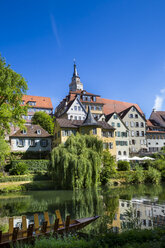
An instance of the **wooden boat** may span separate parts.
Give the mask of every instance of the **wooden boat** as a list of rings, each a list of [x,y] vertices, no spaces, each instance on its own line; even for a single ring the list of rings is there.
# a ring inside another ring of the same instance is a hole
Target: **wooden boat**
[[[75,232],[83,228],[92,222],[99,218],[99,216],[71,220],[69,215],[66,217],[66,221],[64,223],[63,221],[59,210],[55,210],[56,215],[56,219],[54,225],[50,225],[49,217],[47,212],[44,213],[44,217],[45,221],[43,222],[42,226],[39,226],[39,221],[38,214],[34,214],[34,224],[30,224],[27,229],[27,225],[26,216],[22,216],[22,230],[17,227],[13,227],[13,218],[9,218],[9,232],[7,233],[2,234],[2,231],[0,231],[0,247],[4,247],[6,248],[11,247],[11,244],[15,244],[17,242],[28,242],[33,243],[35,239],[41,237],[41,236],[45,236],[49,237],[49,235],[53,235],[57,236],[59,234],[61,235],[66,234],[69,232]]]

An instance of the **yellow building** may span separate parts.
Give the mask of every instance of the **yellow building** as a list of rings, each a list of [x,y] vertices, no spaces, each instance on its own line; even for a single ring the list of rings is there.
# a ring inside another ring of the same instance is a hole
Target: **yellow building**
[[[110,152],[113,156],[116,156],[116,151],[115,132],[115,128],[114,128],[104,121],[96,121],[93,116],[89,107],[87,116],[85,120],[73,120],[58,118],[56,118],[55,122],[55,126],[54,145],[56,146],[60,144],[65,142],[71,134],[76,134],[76,132],[78,132],[82,134],[94,135],[96,136],[103,141],[103,148],[106,149],[108,148]]]

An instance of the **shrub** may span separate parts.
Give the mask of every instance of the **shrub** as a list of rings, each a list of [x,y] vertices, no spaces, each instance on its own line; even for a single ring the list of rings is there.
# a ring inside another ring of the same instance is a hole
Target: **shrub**
[[[10,174],[13,175],[25,175],[27,172],[28,168],[27,164],[23,162],[18,162],[20,163],[15,164],[11,170],[10,168]]]
[[[134,182],[135,183],[143,183],[145,179],[145,175],[143,169],[143,168],[138,165],[135,167],[135,170],[136,174],[135,172],[133,180]]]
[[[160,182],[161,178],[161,173],[157,170],[155,168],[149,167],[148,172],[147,170],[146,182],[148,182],[158,184]]]
[[[129,171],[130,170],[130,166],[129,162],[125,161],[118,161],[118,170],[121,171]]]
[[[101,183],[104,185],[108,182],[110,178],[116,174],[116,165],[114,157],[112,156],[108,150],[104,150],[106,151],[103,151],[102,160],[102,170],[100,176]]]
[[[42,171],[47,171],[48,167],[48,166],[50,162],[49,160],[13,160],[12,163],[12,168],[16,166],[15,165],[21,162],[25,163],[27,165],[28,171],[34,172],[34,173]]]

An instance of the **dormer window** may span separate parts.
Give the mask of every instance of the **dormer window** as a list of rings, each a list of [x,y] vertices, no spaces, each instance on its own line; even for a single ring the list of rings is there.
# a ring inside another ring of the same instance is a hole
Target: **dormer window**
[[[22,132],[23,134],[27,134],[27,133],[26,129],[23,129]]]
[[[37,129],[37,134],[41,134],[41,130],[39,129]]]
[[[29,100],[28,105],[32,106],[36,106],[36,102],[34,101],[30,101]]]

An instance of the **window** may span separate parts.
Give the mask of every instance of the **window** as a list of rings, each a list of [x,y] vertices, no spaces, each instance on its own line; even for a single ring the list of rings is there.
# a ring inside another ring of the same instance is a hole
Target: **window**
[[[74,119],[73,118],[72,114],[70,117],[70,120]]]
[[[134,135],[134,131],[132,131],[131,134],[132,138]]]
[[[78,107],[78,111],[81,111],[81,107],[79,105]]]
[[[30,147],[35,147],[37,144],[34,139],[31,139],[31,141],[30,139],[28,143]]]
[[[89,96],[87,96],[87,101],[91,101],[91,97]]]
[[[111,142],[108,144],[109,148],[109,149],[113,149],[113,143]]]
[[[115,123],[113,122],[110,124],[114,127],[115,127]]]
[[[127,121],[126,120],[125,124],[128,128],[128,124],[129,125]]]
[[[80,95],[78,93],[77,97],[80,101]]]
[[[129,118],[133,118],[133,114],[129,114]]]
[[[22,131],[23,134],[27,134],[27,132],[24,128]]]
[[[118,151],[118,155],[121,155],[121,151]]]
[[[74,106],[74,110],[77,111],[77,106]]]
[[[81,120],[81,116],[79,116],[79,120]]]
[[[133,112],[136,111],[136,110],[133,106],[132,109]]]
[[[131,128],[132,127],[134,127],[134,122],[132,120],[130,123]]]
[[[41,134],[41,130],[39,128],[37,131],[37,134]]]
[[[136,141],[134,140],[132,140],[132,145],[135,145],[136,143]]]
[[[120,123],[117,123],[117,127],[120,127]]]
[[[75,116],[74,119],[77,120],[77,116]]]
[[[142,131],[141,134],[141,136],[144,136],[144,131]]]
[[[93,101],[96,102],[96,98],[97,97],[93,96]]]
[[[142,121],[141,123],[141,127],[144,127],[144,123]]]
[[[36,102],[34,101],[30,101],[29,100],[28,105],[32,106],[36,106]]]
[[[95,128],[94,127],[92,131],[94,136],[95,135],[97,134],[97,129]]]
[[[120,132],[118,130],[117,134],[117,137],[120,137]]]
[[[126,157],[127,154],[125,150],[123,153],[123,155],[125,155]]]
[[[139,115],[135,114],[135,118],[138,118],[138,116]]]
[[[18,147],[24,147],[25,145],[25,140],[23,139],[17,139],[16,144]]]
[[[139,122],[136,122],[135,125],[135,127],[139,127]]]
[[[118,117],[115,113],[113,117],[114,119],[118,119]]]
[[[139,131],[136,131],[136,136],[139,137]]]
[[[107,149],[107,143],[103,143],[103,149]]]
[[[40,142],[41,147],[47,147],[48,143],[49,142],[45,139],[42,139]]]

